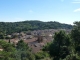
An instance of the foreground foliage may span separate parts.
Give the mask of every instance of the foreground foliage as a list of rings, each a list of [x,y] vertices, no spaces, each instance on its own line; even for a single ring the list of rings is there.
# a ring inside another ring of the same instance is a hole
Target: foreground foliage
[[[31,51],[26,43],[23,42],[23,40],[21,40],[16,44],[18,45],[14,47],[13,45],[4,41],[0,41],[0,45],[3,49],[3,51],[0,51],[0,60],[35,60],[35,56],[31,53]]]
[[[47,44],[43,49],[43,51],[49,52],[50,56],[54,59],[52,60],[80,60],[80,22],[75,22],[74,28],[72,30],[70,34],[66,34],[64,31],[56,32],[54,38],[53,42]]]

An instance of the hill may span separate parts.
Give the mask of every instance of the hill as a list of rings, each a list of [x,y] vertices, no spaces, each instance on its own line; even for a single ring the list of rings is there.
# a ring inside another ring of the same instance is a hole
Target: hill
[[[52,22],[53,21],[48,22],[44,22],[36,20],[32,21],[28,21],[14,22],[0,22],[0,33],[10,34],[16,32],[26,31],[31,30],[31,31],[34,30],[38,30],[51,29],[72,29],[72,25],[59,23],[60,22],[54,22],[56,21]]]

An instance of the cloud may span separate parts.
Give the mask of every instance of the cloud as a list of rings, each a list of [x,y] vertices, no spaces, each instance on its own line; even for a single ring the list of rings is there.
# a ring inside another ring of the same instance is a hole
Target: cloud
[[[75,0],[71,3],[80,3],[80,0]]]
[[[80,8],[77,9],[72,12],[80,12]]]

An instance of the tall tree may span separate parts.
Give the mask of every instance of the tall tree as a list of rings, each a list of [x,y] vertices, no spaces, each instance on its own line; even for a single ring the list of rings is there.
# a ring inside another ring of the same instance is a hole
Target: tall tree
[[[80,54],[80,22],[75,22],[74,25],[74,27],[72,31],[71,32],[72,41],[72,45],[74,48],[74,52]]]
[[[60,58],[63,59],[68,55],[69,55],[69,49],[70,41],[70,37],[63,31],[59,31],[61,32],[56,32],[54,38],[53,42],[52,43],[48,45],[48,49],[47,49],[52,57],[55,59],[53,60],[60,60]]]

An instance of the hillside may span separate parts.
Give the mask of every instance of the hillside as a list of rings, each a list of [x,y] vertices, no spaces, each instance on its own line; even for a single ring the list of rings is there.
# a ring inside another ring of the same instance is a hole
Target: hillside
[[[10,34],[16,32],[26,31],[31,30],[31,31],[34,30],[38,30],[51,29],[72,29],[72,25],[64,24],[57,22],[53,21],[55,22],[50,21],[52,22],[44,22],[36,20],[32,21],[28,21],[16,22],[0,22],[0,33]]]

